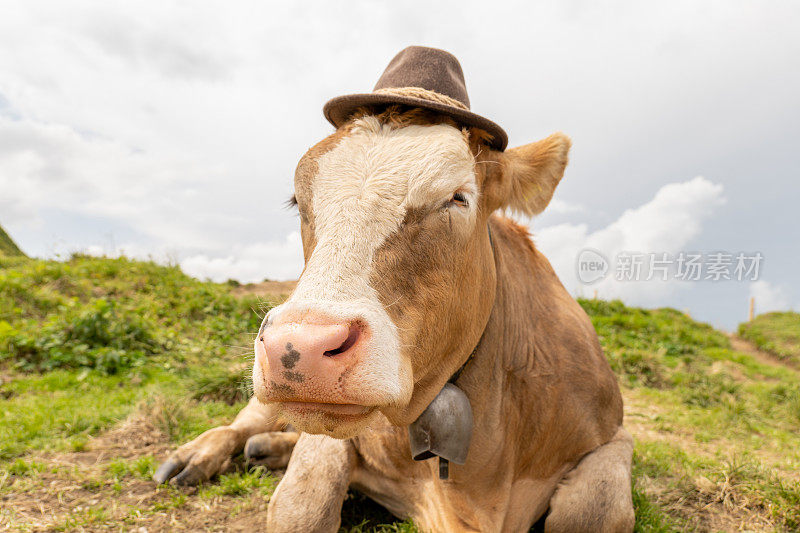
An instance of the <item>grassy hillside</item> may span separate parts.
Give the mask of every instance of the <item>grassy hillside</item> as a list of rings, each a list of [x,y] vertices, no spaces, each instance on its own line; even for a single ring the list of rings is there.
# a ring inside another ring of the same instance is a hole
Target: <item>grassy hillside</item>
[[[283,297],[258,290],[196,281],[174,268],[127,260],[77,257],[63,263],[0,256],[0,529],[24,530],[123,529],[252,529],[262,523],[267,500],[281,473],[245,468],[239,460],[233,470],[199,489],[184,490],[154,486],[150,480],[154,467],[175,445],[231,418],[248,398],[247,378],[252,338],[263,312]],[[635,437],[634,491],[639,531],[800,530],[800,374],[777,359],[745,347],[734,350],[728,337],[671,309],[651,311],[629,308],[618,302],[581,301],[596,326],[626,399],[626,425]],[[395,522],[390,515],[353,493],[345,504],[345,531],[414,531],[412,524]]]
[[[620,380],[626,402],[626,425],[636,439],[634,463],[634,493],[649,500],[638,508],[639,529],[660,531],[683,530],[731,531],[736,530],[800,530],[800,457],[798,429],[800,425],[800,374],[752,350],[736,351],[727,336],[672,309],[650,311],[628,308],[618,302],[582,301],[600,336],[610,363]]]
[[[761,349],[771,353],[788,362],[800,366],[800,314],[795,312],[772,312],[757,316],[750,322],[741,324],[739,328],[739,335],[752,342]]]
[[[0,255],[13,256],[23,256],[24,254],[3,228],[0,225]]]

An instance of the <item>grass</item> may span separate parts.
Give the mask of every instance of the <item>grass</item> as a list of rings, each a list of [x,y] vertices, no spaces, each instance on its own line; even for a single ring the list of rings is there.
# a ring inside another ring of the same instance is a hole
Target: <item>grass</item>
[[[740,336],[752,342],[761,349],[769,352],[786,361],[796,365],[800,365],[800,313],[792,312],[772,312],[756,316],[752,321],[740,325],[738,331]]]
[[[180,408],[197,389],[198,374],[202,369],[247,362],[249,339],[247,333],[256,331],[260,321],[258,300],[232,297],[227,285],[200,282],[184,275],[178,268],[120,259],[99,259],[77,256],[66,262],[0,259],[0,368],[4,368],[8,382],[2,385],[3,408],[0,412],[0,459],[9,459],[33,449],[63,451],[75,446],[126,418],[140,403],[167,399]],[[185,438],[203,428],[212,420],[225,420],[245,398],[228,396],[223,402],[210,398],[186,408],[178,421],[162,416],[168,434],[175,439]]]
[[[277,483],[277,479],[262,467],[256,467],[246,471],[236,472],[229,474],[224,474],[220,475],[215,483],[201,486],[198,492],[198,497],[207,499],[222,496],[239,496],[247,494],[253,491],[258,491],[264,496],[269,496],[273,491]]]
[[[0,225],[0,255],[11,256],[24,256],[24,254],[15,243],[4,229]]]
[[[639,531],[734,529],[737,523],[750,524],[755,529],[800,530],[800,487],[798,483],[800,411],[800,377],[794,369],[757,360],[753,355],[733,350],[727,336],[672,309],[645,310],[628,308],[619,302],[585,300],[580,302],[593,320],[611,365],[620,379],[626,401],[626,424],[635,436],[634,485]]]
[[[54,371],[43,375],[21,376],[2,388],[10,397],[2,402],[0,412],[0,459],[12,459],[31,450],[69,451],[78,450],[85,445],[88,438],[117,423],[130,413],[138,398],[153,388],[148,386],[162,376],[148,379],[144,389],[127,387],[123,377],[113,377],[91,374],[84,377],[74,372]]]
[[[107,471],[110,476],[119,481],[128,477],[137,477],[141,479],[151,479],[156,469],[156,460],[151,456],[142,456],[134,460],[116,459],[107,464]]]
[[[259,525],[279,476],[261,468],[249,469],[238,459],[227,473],[193,491],[154,486],[150,479],[159,461],[174,446],[232,418],[250,396],[249,381],[251,340],[268,305],[233,283],[218,284],[191,279],[175,267],[137,261],[76,256],[62,262],[0,256],[0,529],[25,530],[171,529],[175,522],[194,529]],[[638,531],[800,530],[800,375],[791,362],[797,358],[798,314],[765,314],[740,329],[740,335],[782,359],[771,359],[733,349],[728,336],[673,309],[646,310],[630,308],[617,301],[580,300],[597,329],[609,361],[620,382],[626,403],[626,426],[634,436],[633,491]],[[378,505],[352,492],[343,507],[343,532],[416,532],[413,523],[398,521]]]

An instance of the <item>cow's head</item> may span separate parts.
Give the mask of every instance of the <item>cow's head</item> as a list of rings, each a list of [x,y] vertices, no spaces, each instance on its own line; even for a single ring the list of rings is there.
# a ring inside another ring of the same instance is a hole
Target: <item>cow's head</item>
[[[393,107],[379,115],[363,113],[308,151],[299,162],[295,177],[295,198],[301,221],[305,267],[292,297],[269,313],[255,342],[254,387],[260,401],[279,403],[287,419],[300,430],[342,438],[354,436],[380,411],[395,425],[407,425],[414,421],[468,356],[480,338],[492,307],[496,283],[495,263],[487,229],[488,215],[502,207],[528,214],[538,213],[548,204],[565,168],[570,141],[560,133],[533,144],[502,152],[491,150],[482,130],[458,128],[451,120],[417,109],[403,112]]]

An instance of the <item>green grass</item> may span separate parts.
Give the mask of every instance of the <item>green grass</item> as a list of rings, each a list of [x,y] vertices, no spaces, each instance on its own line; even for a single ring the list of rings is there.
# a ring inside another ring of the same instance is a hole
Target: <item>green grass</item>
[[[12,378],[0,386],[0,459],[10,459],[33,450],[65,451],[82,448],[87,439],[118,423],[138,408],[160,408],[158,417],[165,433],[177,440],[187,438],[232,415],[247,397],[243,394],[186,403],[197,392],[201,374],[207,376],[209,367],[223,374],[225,366],[246,364],[246,348],[261,319],[258,301],[232,297],[228,285],[200,282],[183,274],[177,267],[166,267],[123,259],[101,259],[77,256],[66,262],[23,260],[0,257],[0,366]]]
[[[133,460],[117,459],[110,462],[106,467],[108,474],[116,480],[120,480],[131,476],[143,479],[151,479],[157,466],[155,458],[151,456],[143,456]]]
[[[202,282],[184,275],[177,267],[128,260],[76,256],[62,263],[0,255],[0,498],[10,503],[29,494],[64,501],[73,490],[82,493],[80,510],[61,515],[46,528],[57,530],[104,528],[133,529],[200,505],[227,521],[245,513],[259,514],[279,479],[264,470],[238,467],[191,493],[149,483],[157,461],[153,454],[122,458],[107,455],[88,465],[53,461],[53,454],[92,450],[91,441],[132,415],[142,417],[171,443],[180,443],[231,419],[250,396],[251,341],[264,311],[258,299],[234,297],[235,284]],[[753,529],[800,530],[800,375],[791,365],[776,364],[733,349],[727,336],[672,309],[632,309],[617,301],[580,300],[595,326],[626,399],[627,424],[634,436],[633,491],[638,531],[660,532],[726,529],[742,523]],[[741,328],[741,335],[788,361],[797,357],[797,314],[765,314]],[[343,531],[417,531],[412,523],[398,521],[378,505],[352,492],[343,506]],[[4,506],[0,510],[0,529],[10,523],[25,530],[24,520]],[[154,522],[154,528],[168,528],[168,522]]]
[[[581,300],[581,304],[593,320],[611,365],[620,380],[628,402],[628,412],[642,416],[648,428],[663,435],[664,439],[654,439],[649,435],[636,438],[634,465],[634,493],[639,531],[661,531],[705,529],[712,526],[698,518],[704,509],[728,510],[730,514],[756,515],[768,518],[778,529],[795,530],[800,528],[800,486],[793,475],[800,462],[800,376],[791,368],[759,362],[752,355],[734,351],[727,336],[672,309],[645,310],[629,308],[616,301]],[[647,490],[650,485],[658,486],[658,490]],[[711,487],[723,487],[715,494]]]
[[[130,413],[142,390],[135,388],[127,387],[121,378],[89,374],[82,379],[80,375],[63,371],[55,371],[42,376],[19,377],[3,388],[4,392],[11,393],[11,397],[3,402],[0,411],[0,459],[10,459],[32,450],[68,451],[84,446],[88,437],[118,422]]]
[[[238,496],[248,494],[253,491],[257,491],[264,496],[269,496],[273,491],[277,483],[277,479],[262,467],[256,467],[249,470],[220,475],[215,483],[202,485],[198,491],[199,497],[208,499],[218,496]]]
[[[24,254],[15,243],[4,229],[0,225],[0,255],[11,256],[24,256]]]
[[[770,352],[779,357],[794,364],[800,364],[800,313],[792,312],[772,312],[756,316],[752,321],[741,324],[738,330],[740,336],[751,341],[761,349]]]

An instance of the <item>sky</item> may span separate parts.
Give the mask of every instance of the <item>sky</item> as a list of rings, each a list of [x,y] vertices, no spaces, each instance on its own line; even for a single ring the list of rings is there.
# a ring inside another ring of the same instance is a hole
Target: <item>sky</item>
[[[529,223],[534,238],[572,294],[617,299],[647,307],[672,306],[727,330],[746,319],[749,297],[756,298],[756,312],[800,307],[800,287],[794,274],[800,258],[798,143],[800,139],[799,3],[793,2],[684,1],[658,2],[329,2],[66,2],[29,0],[5,3],[0,23],[0,222],[26,253],[40,257],[65,257],[76,251],[178,262],[186,272],[203,279],[252,281],[296,278],[303,266],[296,213],[285,208],[297,160],[311,146],[332,132],[320,109],[331,96],[369,91],[394,53],[411,44],[441,47],[455,54],[463,66],[473,110],[499,123],[508,132],[512,148],[563,130],[574,140],[570,164],[549,208]],[[678,279],[677,257],[698,252],[707,269],[712,255],[761,257],[757,279]],[[672,263],[667,278],[630,280],[621,265],[664,255]],[[578,258],[589,248],[608,264],[605,277],[588,285],[581,277]]]

